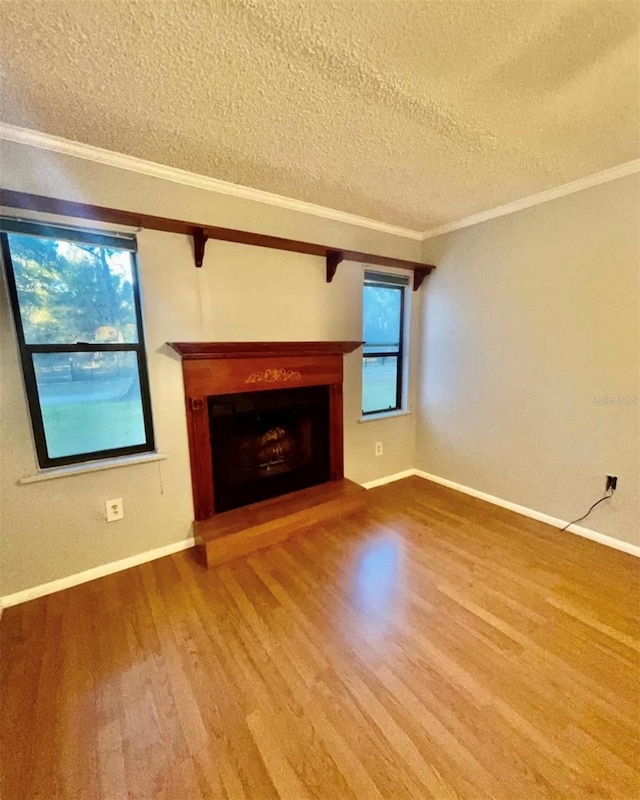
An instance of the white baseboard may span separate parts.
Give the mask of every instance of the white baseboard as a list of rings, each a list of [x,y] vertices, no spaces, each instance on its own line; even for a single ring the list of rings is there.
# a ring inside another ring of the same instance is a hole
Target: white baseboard
[[[360,484],[367,490],[380,486],[405,478],[413,476],[416,474],[416,470],[412,468],[377,479]]]
[[[60,579],[11,594],[0,598],[0,616],[3,609],[65,589],[191,548],[195,543],[193,537],[182,541],[100,566]],[[407,469],[360,485],[367,489],[372,489],[407,477],[416,476],[550,525],[557,528],[563,528],[568,522],[455,482],[417,469]],[[640,558],[640,546],[631,544],[581,526],[574,525],[567,531],[574,534]]]
[[[191,548],[195,544],[193,536],[185,540],[109,563],[44,584],[20,591],[0,598],[0,608],[5,608],[50,594],[148,562]]]
[[[432,474],[416,469],[413,474],[422,478],[520,514],[560,529],[567,525],[569,521],[560,519],[511,502]],[[567,532],[583,537],[640,558],[640,546],[632,544],[578,525],[572,525]]]

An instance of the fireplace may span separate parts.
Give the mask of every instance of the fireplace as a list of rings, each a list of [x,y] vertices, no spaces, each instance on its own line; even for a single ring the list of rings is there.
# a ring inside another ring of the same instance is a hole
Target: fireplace
[[[169,342],[182,357],[193,500],[196,522],[213,519],[220,515],[232,514],[242,506],[251,505],[313,486],[344,479],[342,403],[343,355],[356,349],[362,342]]]
[[[211,396],[208,405],[210,421],[215,510],[219,513],[309,487],[330,480],[329,439],[329,391],[327,385]]]
[[[317,524],[364,508],[366,491],[343,476],[343,355],[356,349],[362,342],[328,342],[249,342],[169,343],[182,357],[195,520],[194,534],[205,565],[211,566],[267,546]]]

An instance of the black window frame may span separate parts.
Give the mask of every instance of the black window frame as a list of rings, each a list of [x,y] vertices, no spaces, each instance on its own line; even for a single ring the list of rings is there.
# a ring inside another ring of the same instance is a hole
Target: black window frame
[[[29,408],[37,458],[40,468],[45,469],[60,467],[151,452],[155,452],[155,446],[144,329],[141,302],[136,236],[71,227],[28,220],[16,220],[2,217],[0,221],[0,247],[20,356],[24,384]],[[137,343],[94,343],[86,342],[55,344],[26,344],[9,240],[10,233],[95,245],[94,246],[125,250],[130,253],[132,268],[132,286],[138,338]],[[33,355],[44,353],[80,353],[85,352],[136,352],[145,435],[145,443],[125,447],[106,449],[51,458],[48,453],[44,423],[40,404]]]
[[[381,415],[403,410],[404,368],[405,334],[405,303],[408,284],[408,279],[398,275],[377,273],[365,271],[363,287],[363,302],[365,287],[373,287],[396,290],[400,292],[400,310],[399,341],[397,351],[375,352],[364,352],[368,342],[363,343],[363,380],[365,366],[367,359],[391,357],[397,358],[395,406],[366,411],[361,409],[362,416]]]

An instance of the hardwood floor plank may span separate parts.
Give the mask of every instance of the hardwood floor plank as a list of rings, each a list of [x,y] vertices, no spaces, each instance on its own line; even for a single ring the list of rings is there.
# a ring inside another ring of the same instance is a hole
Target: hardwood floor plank
[[[370,491],[368,508],[238,560],[205,570],[188,551],[4,611],[0,626],[2,800],[6,800],[384,800],[635,800],[640,794],[640,626],[637,601],[640,573],[638,560],[415,477]]]

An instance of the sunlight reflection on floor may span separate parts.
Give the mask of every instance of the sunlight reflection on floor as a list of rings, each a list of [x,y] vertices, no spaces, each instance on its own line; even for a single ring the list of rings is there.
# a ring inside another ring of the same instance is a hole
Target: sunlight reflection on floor
[[[386,533],[368,540],[356,554],[350,597],[354,607],[366,617],[368,637],[380,638],[393,631],[399,621],[398,616],[402,608],[403,600],[401,591],[403,578],[403,541]]]

